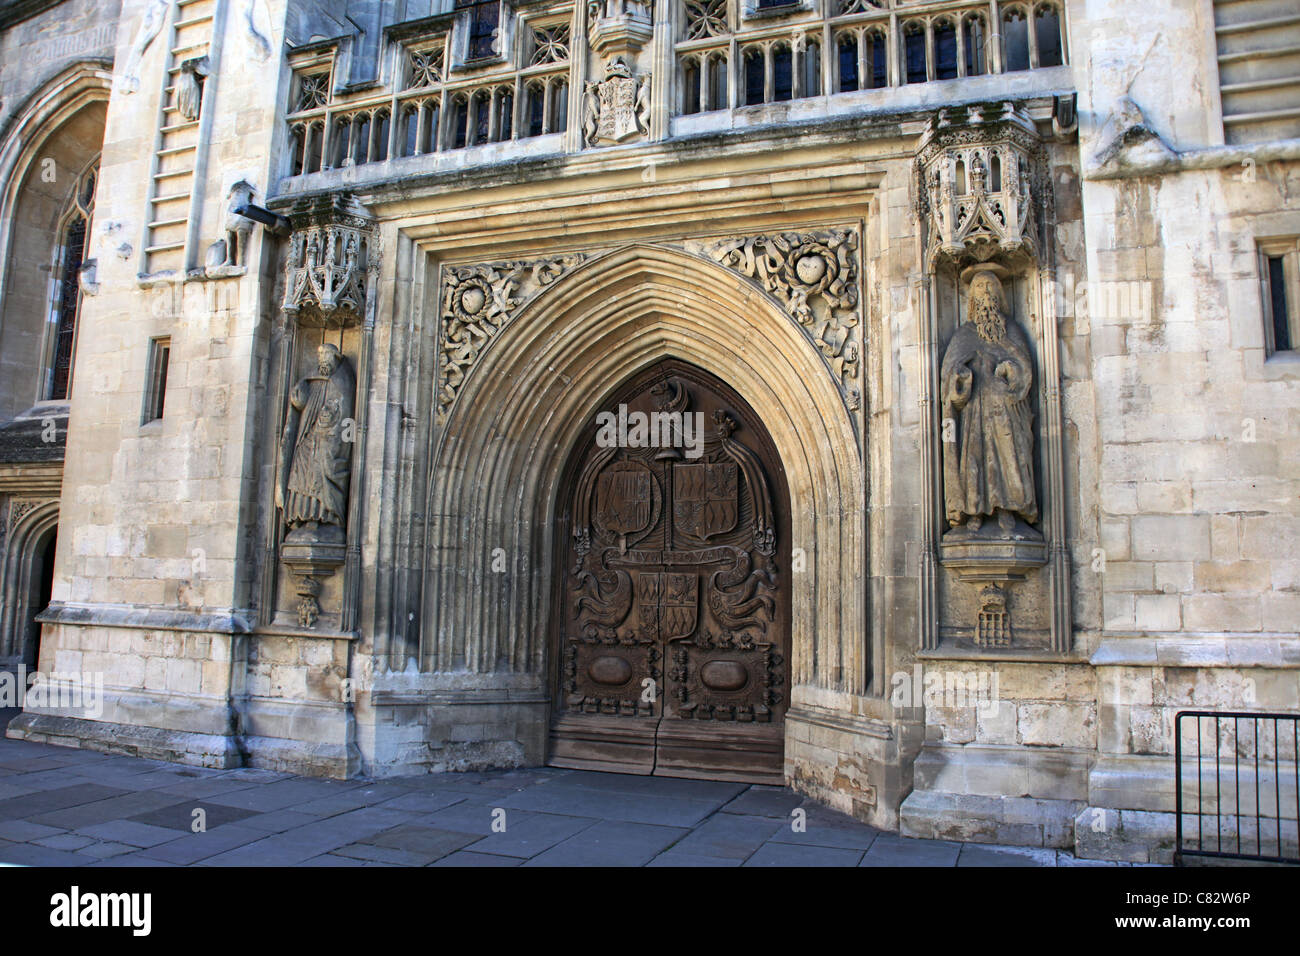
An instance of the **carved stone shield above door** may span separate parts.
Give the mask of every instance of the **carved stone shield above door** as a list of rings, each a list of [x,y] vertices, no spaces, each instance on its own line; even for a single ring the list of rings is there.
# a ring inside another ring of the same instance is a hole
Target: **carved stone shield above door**
[[[555,646],[559,663],[551,747],[553,764],[627,772],[773,782],[782,780],[784,715],[789,695],[790,613],[789,520],[784,475],[770,439],[750,408],[725,385],[693,366],[669,360],[639,375],[601,410],[586,442],[571,461],[562,495],[559,535],[564,552],[556,561],[559,590]]]

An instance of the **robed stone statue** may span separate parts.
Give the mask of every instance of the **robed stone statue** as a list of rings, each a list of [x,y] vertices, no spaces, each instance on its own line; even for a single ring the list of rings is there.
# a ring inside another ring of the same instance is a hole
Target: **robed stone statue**
[[[968,300],[968,320],[957,329],[943,357],[940,379],[943,421],[944,492],[947,521],[953,528],[964,527],[966,533],[978,533],[985,519],[995,518],[1003,536],[1012,536],[1019,518],[1030,526],[1038,520],[1033,461],[1032,411],[1029,399],[1033,376],[1031,353],[1025,334],[1003,310],[1001,280],[991,271],[980,271],[971,281]]]
[[[291,533],[299,530],[314,537],[341,537],[345,520],[354,433],[355,376],[348,361],[334,344],[322,344],[318,350],[318,374],[305,377],[296,384],[290,393],[290,410],[282,438],[281,473],[276,488],[276,502]]]

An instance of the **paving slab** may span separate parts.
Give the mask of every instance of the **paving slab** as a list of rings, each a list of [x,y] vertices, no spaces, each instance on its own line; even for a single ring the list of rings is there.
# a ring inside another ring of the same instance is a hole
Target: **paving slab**
[[[460,850],[430,865],[434,867],[452,867],[456,866],[471,867],[517,867],[523,864],[523,860],[513,857],[478,853],[468,850]]]
[[[971,844],[964,844],[956,865],[960,867],[969,866],[1002,867],[1033,867],[1057,865],[1057,855],[1055,849],[1011,847]]]
[[[863,851],[810,845],[787,844],[771,842],[763,845],[743,863],[747,867],[856,867],[863,856]]]
[[[697,827],[680,841],[675,848],[683,853],[743,861],[774,836],[784,824],[780,821],[765,817],[736,814],[718,814]]]
[[[180,865],[193,864],[231,850],[267,838],[267,833],[235,824],[231,824],[215,830],[197,834],[187,834],[169,842],[160,844],[143,851],[145,856],[164,862]]]
[[[955,866],[962,844],[953,842],[906,838],[891,834],[881,834],[865,854],[859,865],[866,867]]]
[[[532,814],[520,820],[512,820],[508,810],[502,819],[505,829],[501,832],[492,832],[472,845],[475,852],[498,854],[527,859],[536,855],[598,823],[597,819],[542,813]]]
[[[523,866],[594,866],[635,867],[644,865],[682,838],[688,831],[683,828],[606,820],[588,828],[525,862]]]

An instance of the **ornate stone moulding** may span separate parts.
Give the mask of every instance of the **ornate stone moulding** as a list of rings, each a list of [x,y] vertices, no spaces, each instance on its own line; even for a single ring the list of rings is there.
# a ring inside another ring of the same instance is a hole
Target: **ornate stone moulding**
[[[850,412],[862,407],[859,374],[861,362],[858,233],[850,228],[685,241],[676,247],[720,265],[773,296],[821,354]],[[447,423],[459,392],[484,350],[536,295],[588,259],[589,254],[579,253],[560,257],[448,267],[443,273],[440,306],[439,361],[436,421],[440,425]]]
[[[344,328],[360,324],[365,314],[368,274],[377,270],[379,261],[373,220],[351,194],[336,194],[299,203],[288,212],[292,230],[286,267],[285,295],[281,310],[295,316],[300,327]]]
[[[858,233],[850,228],[806,232],[793,232],[686,242],[683,248],[738,273],[776,298],[786,313],[798,324],[824,358],[851,412],[861,406],[861,392],[858,380],[861,354],[859,300]]]
[[[441,425],[447,421],[460,389],[482,352],[522,307],[542,290],[573,269],[587,258],[583,253],[537,260],[498,262],[448,268],[443,275],[440,316],[438,385],[436,420]]]
[[[932,264],[946,259],[959,265],[997,260],[1008,263],[1020,259],[1037,259],[1041,250],[1035,205],[1042,200],[1048,183],[1041,140],[1030,117],[1010,101],[941,108],[920,140],[916,158],[919,211],[928,221],[927,257]]]

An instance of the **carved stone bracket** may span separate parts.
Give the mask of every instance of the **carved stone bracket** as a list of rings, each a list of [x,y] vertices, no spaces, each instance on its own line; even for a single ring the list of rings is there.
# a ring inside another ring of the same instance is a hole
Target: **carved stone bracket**
[[[282,308],[285,313],[295,314],[299,325],[307,327],[343,328],[362,323],[364,317],[368,274],[377,272],[380,260],[373,221],[351,195],[340,194],[299,204],[288,213],[292,228],[286,272],[285,295]]]
[[[1042,145],[1032,120],[1010,102],[941,109],[922,138],[916,159],[919,213],[927,220],[927,258],[932,264],[944,257],[960,264],[1021,257],[1038,258],[1040,244],[1035,205],[1048,185]]]
[[[850,410],[856,411],[861,405],[861,391],[858,380],[861,355],[858,248],[860,242],[855,230],[842,229],[802,233],[787,233],[686,242],[685,248],[739,273],[775,297],[823,355]]]
[[[587,4],[590,43],[593,49],[600,56],[615,54],[629,55],[641,49],[653,35],[651,4],[648,0],[592,0]]]
[[[541,291],[584,261],[585,254],[573,255],[528,261],[502,262],[450,268],[444,273],[441,297],[437,418],[439,424],[445,423],[461,387],[485,347],[518,312]]]

